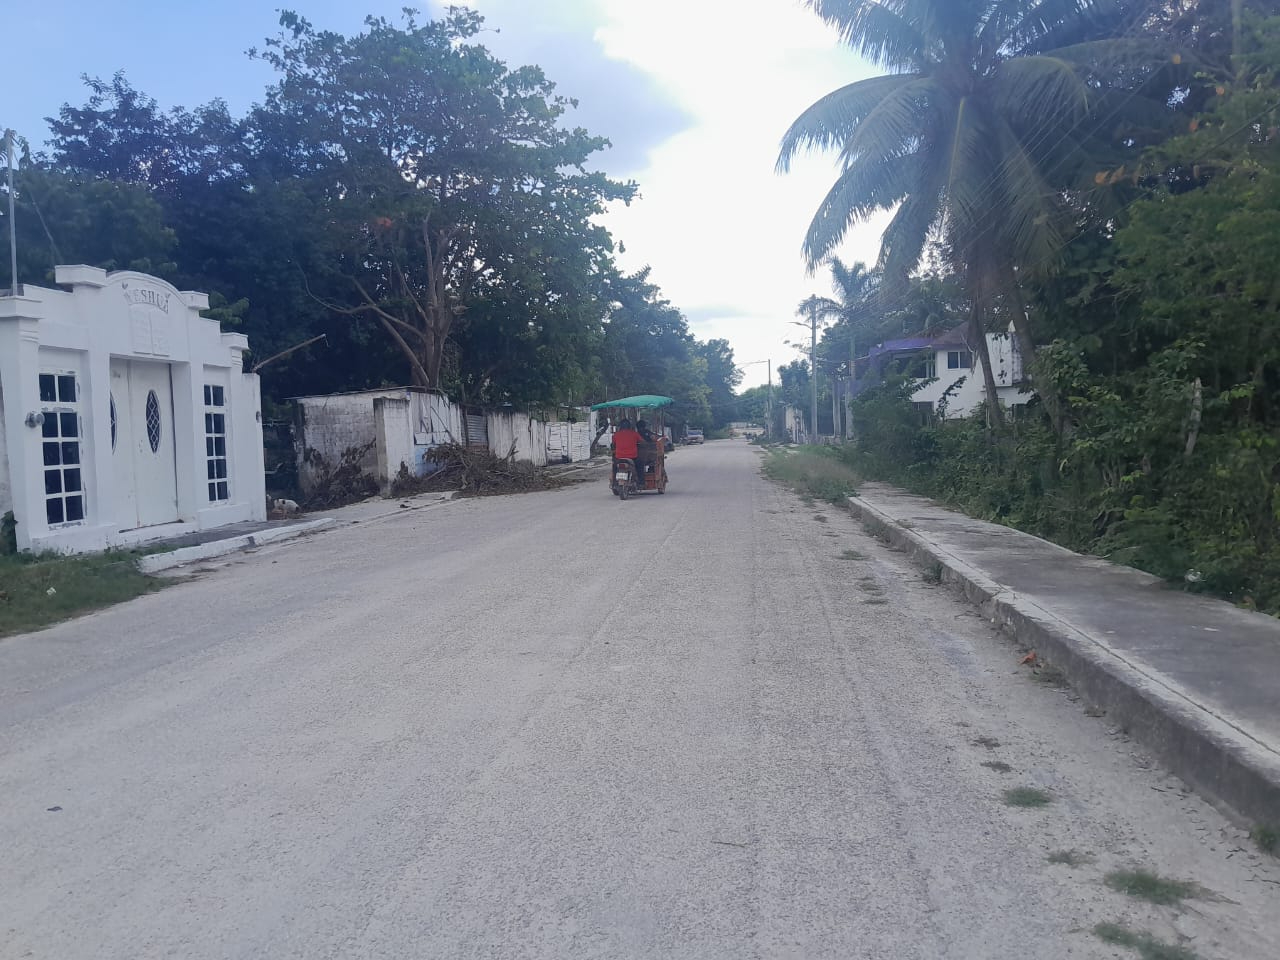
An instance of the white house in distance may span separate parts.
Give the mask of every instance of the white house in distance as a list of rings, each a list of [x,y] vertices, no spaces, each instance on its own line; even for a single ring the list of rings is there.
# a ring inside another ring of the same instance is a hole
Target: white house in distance
[[[923,382],[912,395],[912,401],[934,413],[951,418],[967,416],[979,407],[985,399],[984,379],[977,353],[970,342],[968,329],[960,326],[931,337],[917,337],[888,341],[878,345],[858,362],[859,379],[854,383],[854,396],[881,380],[891,368]],[[1025,405],[1034,396],[1024,383],[1022,360],[1014,337],[1009,333],[987,333],[986,338],[998,400],[1006,407]]]
[[[969,343],[969,332],[963,327],[956,327],[933,339],[928,348],[933,354],[932,368],[925,376],[935,378],[913,394],[914,402],[931,404],[935,412],[944,413],[948,418],[967,416],[980,406],[985,397],[984,380],[979,358]],[[998,398],[1003,406],[1025,405],[1033,395],[1021,388],[1023,377],[1021,357],[1014,337],[1008,333],[987,333],[986,338]],[[945,411],[938,406],[945,396],[946,400]]]
[[[217,322],[199,316],[209,306],[206,294],[178,290],[157,277],[78,265],[56,267],[55,281],[70,290],[26,286],[17,296],[0,297],[0,514],[13,511],[19,550],[71,552],[126,546],[243,521],[266,519],[259,380],[241,367],[248,340],[243,334],[222,332]]]

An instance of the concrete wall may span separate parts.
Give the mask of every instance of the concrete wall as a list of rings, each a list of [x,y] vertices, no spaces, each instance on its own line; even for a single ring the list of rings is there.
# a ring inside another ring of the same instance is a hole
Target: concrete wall
[[[596,414],[592,413],[590,420],[571,423],[565,422],[545,423],[547,463],[572,462],[580,462],[590,459],[590,446],[596,430]]]
[[[5,439],[4,397],[2,384],[0,384],[0,515],[12,510],[13,506],[11,485],[9,477],[9,463]]]
[[[440,444],[465,442],[465,409],[441,394],[405,388],[394,388],[336,395],[298,398],[295,430],[299,485],[304,495],[313,489],[317,473],[307,453],[318,452],[330,466],[336,465],[346,449],[373,444],[360,463],[364,472],[375,478],[386,492],[403,463],[413,475],[421,476],[432,469],[431,451]],[[514,450],[515,459],[540,465],[569,459],[576,462],[590,459],[590,444],[597,422],[594,413],[581,423],[546,423],[528,414],[507,409],[485,413],[489,451],[503,458]]]
[[[380,399],[406,399],[411,395],[405,387],[351,393],[296,398],[297,418],[295,433],[298,462],[298,482],[303,495],[310,494],[318,475],[317,454],[331,469],[337,466],[346,450],[376,443],[377,431],[374,402]],[[376,445],[370,447],[361,460],[362,471],[377,477],[378,459]]]
[[[505,457],[513,452],[516,460],[528,462],[541,466],[547,464],[547,445],[545,425],[541,420],[537,420],[526,414],[509,411],[496,411],[487,414],[489,449],[495,456]]]
[[[398,475],[402,465],[412,473],[416,473],[413,433],[411,426],[411,400],[407,397],[394,398],[380,397],[373,400],[375,423],[376,476],[384,494],[389,493],[391,485]]]

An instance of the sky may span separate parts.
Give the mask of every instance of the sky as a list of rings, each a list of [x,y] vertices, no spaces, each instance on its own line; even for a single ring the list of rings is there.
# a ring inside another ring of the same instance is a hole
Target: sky
[[[875,74],[798,0],[459,0],[485,16],[487,31],[478,39],[511,65],[538,63],[563,94],[580,101],[568,120],[612,141],[595,165],[615,178],[637,181],[640,199],[611,209],[604,220],[623,249],[618,259],[628,272],[647,266],[666,297],[685,314],[696,337],[728,339],[744,372],[743,387],[765,382],[767,359],[775,367],[798,356],[786,342],[806,340],[794,311],[806,295],[831,292],[827,273],[808,274],[800,250],[806,225],[837,173],[834,155],[805,156],[787,175],[774,172],[779,140],[793,119],[814,100],[837,87]],[[0,121],[39,147],[49,134],[44,120],[63,104],[84,102],[83,74],[105,78],[122,69],[133,86],[168,106],[192,107],[220,96],[238,113],[259,99],[272,78],[270,69],[244,53],[278,31],[276,10],[284,4],[322,28],[355,33],[367,13],[396,18],[407,0],[264,0],[223,0],[215,5],[153,0],[117,0],[107,15],[99,0],[44,0],[10,12],[5,72]],[[875,262],[884,217],[853,228],[839,255],[847,261]],[[434,0],[420,0],[424,13],[439,9]]]

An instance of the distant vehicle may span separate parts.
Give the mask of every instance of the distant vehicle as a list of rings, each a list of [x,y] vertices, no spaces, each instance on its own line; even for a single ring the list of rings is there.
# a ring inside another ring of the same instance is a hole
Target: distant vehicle
[[[690,429],[686,431],[685,442],[688,444],[700,444],[704,443],[704,436],[702,430],[694,429]]]

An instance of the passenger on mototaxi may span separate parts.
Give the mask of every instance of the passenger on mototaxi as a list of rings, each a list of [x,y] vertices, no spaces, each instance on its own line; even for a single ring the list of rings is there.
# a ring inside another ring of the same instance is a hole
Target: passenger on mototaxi
[[[643,485],[643,476],[638,460],[639,444],[642,439],[641,434],[632,428],[631,420],[624,418],[619,421],[618,427],[613,436],[613,457],[615,461],[622,460],[630,460],[634,466],[637,485]]]

